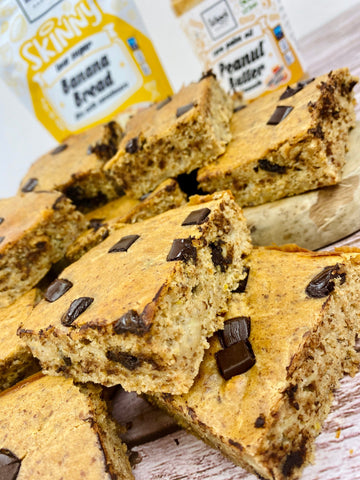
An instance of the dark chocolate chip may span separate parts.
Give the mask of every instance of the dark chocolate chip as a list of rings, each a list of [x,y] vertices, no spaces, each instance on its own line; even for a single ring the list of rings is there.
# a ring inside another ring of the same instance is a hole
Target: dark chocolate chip
[[[240,280],[240,281],[237,288],[234,291],[233,289],[233,293],[243,293],[246,289],[247,284],[249,276],[250,268],[246,266],[245,266],[243,270],[243,271],[245,274],[246,275],[244,279]]]
[[[120,334],[128,332],[138,335],[142,335],[149,330],[149,326],[146,325],[143,320],[138,314],[135,310],[130,310],[120,317],[116,322],[113,327],[116,334]]]
[[[192,102],[188,104],[178,108],[176,112],[176,117],[178,118],[192,109],[192,108],[196,105]]]
[[[233,113],[235,113],[244,109],[245,107],[246,109],[246,105],[240,105],[238,106],[233,109]]]
[[[5,219],[3,218],[5,217],[0,217],[0,226],[2,224]]]
[[[289,106],[277,106],[267,123],[269,125],[277,125],[287,117],[293,109],[295,107]]]
[[[162,108],[167,104],[171,102],[172,98],[173,97],[169,96],[167,98],[160,102],[156,105],[156,110],[160,110]]]
[[[107,225],[106,224],[102,222],[106,219],[102,218],[91,218],[89,222],[88,229],[93,229],[94,233],[102,227]]]
[[[256,420],[254,424],[255,428],[263,428],[265,425],[265,418],[263,414],[260,414],[258,418]]]
[[[203,223],[204,223],[208,216],[211,211],[209,208],[203,208],[201,209],[195,210],[190,213],[182,223],[181,225],[183,226],[190,225],[199,225]]]
[[[63,295],[73,286],[72,282],[66,279],[55,279],[50,285],[47,290],[45,294],[45,299],[49,302],[53,302],[55,301]]]
[[[197,250],[193,245],[190,237],[183,239],[175,239],[172,245],[167,257],[167,261],[178,261],[178,260],[182,261],[187,262],[191,259],[196,263],[197,255]]]
[[[90,306],[94,299],[90,297],[81,297],[74,300],[71,304],[67,312],[63,315],[61,319],[61,323],[65,326],[71,326],[74,321]]]
[[[340,284],[344,283],[346,279],[346,273],[342,271],[342,264],[337,264],[326,267],[310,281],[305,290],[306,294],[310,297],[315,298],[322,298],[327,296],[334,290],[335,286],[334,280],[338,278],[340,279]]]
[[[141,201],[143,201],[148,198],[151,192],[149,192],[147,193],[142,195],[139,199]]]
[[[111,361],[118,363],[120,363],[126,368],[129,370],[134,370],[140,366],[142,362],[141,359],[138,358],[134,356],[124,352],[116,352],[109,350],[106,353],[106,357]]]
[[[136,153],[139,149],[139,146],[138,137],[134,137],[128,141],[125,147],[125,151],[128,153],[132,154]]]
[[[21,189],[22,192],[26,193],[30,192],[34,190],[38,183],[38,179],[36,178],[30,178],[24,185]]]
[[[116,244],[115,244],[109,249],[108,253],[121,252],[127,252],[127,251],[130,247],[140,236],[138,235],[130,235],[122,237]]]
[[[62,144],[58,145],[55,149],[50,152],[51,155],[55,155],[60,153],[69,147],[68,146],[65,142],[64,144]]]
[[[21,465],[21,460],[9,450],[1,447],[0,452],[0,480],[14,480],[17,478]]]
[[[4,241],[5,237],[3,236],[1,236],[0,239],[0,243],[2,243]]]
[[[297,83],[297,87],[302,89],[303,88],[314,81],[315,79],[315,77],[312,77],[312,78],[300,81]]]
[[[235,317],[224,322],[224,329],[219,332],[222,338],[222,343],[225,347],[229,347],[234,344],[240,341],[244,341],[248,339],[250,335],[251,323],[250,317],[241,316]]]
[[[293,88],[289,86],[287,86],[286,90],[283,92],[279,98],[279,100],[283,100],[290,97],[294,95],[299,91],[301,90],[301,88],[295,87]]]
[[[211,258],[214,266],[217,267],[219,266],[221,271],[223,273],[227,270],[228,266],[228,265],[232,263],[232,259],[231,256],[224,257],[221,245],[224,242],[220,241],[222,240],[208,244],[211,250]]]
[[[241,341],[234,344],[229,347],[219,351],[215,354],[218,367],[221,374],[225,380],[228,380],[234,376],[244,373],[250,369],[256,362],[254,354],[250,346],[249,342]]]
[[[303,465],[306,453],[306,451],[305,447],[303,447],[298,450],[287,455],[286,459],[282,467],[282,472],[285,478],[291,476],[295,468],[299,468]]]
[[[269,161],[270,160],[264,159],[260,159],[258,163],[259,168],[265,171],[266,171],[274,173],[278,173],[282,174],[286,173],[286,167]]]
[[[212,69],[211,69],[207,70],[208,71],[202,73],[202,75],[199,80],[200,81],[204,79],[209,77],[213,77],[215,79],[217,78],[215,73],[214,73]]]
[[[324,138],[324,133],[320,124],[317,124],[317,126],[313,128],[308,129],[308,133],[315,136],[315,137],[319,138],[323,140]]]

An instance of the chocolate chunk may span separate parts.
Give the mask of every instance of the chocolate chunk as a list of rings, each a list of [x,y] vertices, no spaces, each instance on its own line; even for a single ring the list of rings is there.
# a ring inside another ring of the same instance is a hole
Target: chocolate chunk
[[[234,344],[248,339],[250,335],[251,323],[250,317],[241,316],[235,317],[224,322],[224,329],[219,332],[221,340],[222,345],[225,347],[229,347]]]
[[[306,453],[306,451],[305,447],[303,447],[298,450],[287,455],[286,459],[282,467],[282,472],[284,476],[286,478],[292,475],[293,471],[295,468],[299,468],[303,465]]]
[[[213,264],[215,267],[219,266],[221,271],[223,273],[227,270],[228,266],[228,265],[232,263],[232,258],[229,254],[227,257],[224,257],[223,252],[221,246],[223,242],[220,239],[219,241],[208,244],[211,250],[211,257]]]
[[[247,285],[250,269],[250,268],[245,266],[243,270],[243,271],[245,274],[246,275],[244,279],[240,280],[240,281],[237,288],[234,291],[233,289],[233,293],[243,293],[245,290]]]
[[[5,219],[2,217],[0,217],[0,226],[2,224]]]
[[[108,253],[121,252],[127,252],[127,251],[130,247],[140,236],[138,235],[130,235],[122,237],[116,244],[115,244],[109,249]]]
[[[106,219],[102,218],[91,218],[89,222],[88,229],[93,229],[94,233],[102,227],[107,225],[106,224],[102,222]]]
[[[64,143],[59,145],[56,148],[50,152],[51,155],[55,155],[60,153],[69,147],[68,146],[68,145]]]
[[[297,87],[302,89],[303,88],[314,81],[315,79],[315,77],[312,77],[312,78],[300,81],[297,83]]]
[[[36,178],[30,178],[21,189],[22,192],[26,193],[30,192],[34,190],[38,183],[38,179]]]
[[[4,241],[5,237],[3,236],[1,236],[0,239],[0,243],[2,243]]]
[[[256,420],[254,424],[255,428],[263,428],[265,425],[265,418],[263,414],[260,414],[258,418]]]
[[[90,306],[94,299],[90,297],[79,297],[72,302],[67,312],[63,315],[61,319],[61,323],[65,326],[70,326],[78,317],[81,314]]]
[[[299,91],[302,89],[297,87],[297,86],[293,88],[289,86],[287,86],[286,90],[283,92],[279,98],[279,100],[283,100],[290,97],[294,95]]]
[[[188,104],[178,108],[176,112],[176,117],[178,118],[189,111],[190,110],[195,106],[194,102],[192,102]]]
[[[144,323],[143,319],[138,314],[135,310],[130,310],[120,317],[116,322],[113,327],[116,334],[120,334],[128,332],[138,335],[142,335],[148,331],[150,327]]]
[[[277,106],[267,123],[269,125],[277,125],[287,117],[293,109],[293,107],[291,106]]]
[[[45,299],[49,302],[53,302],[55,301],[63,295],[73,286],[72,282],[66,279],[55,279],[50,285],[47,290],[45,294]]]
[[[211,69],[207,70],[208,71],[202,73],[202,75],[199,80],[200,81],[204,79],[209,77],[213,77],[215,79],[217,78],[215,73],[214,73],[212,69]]]
[[[335,265],[326,267],[310,281],[305,290],[306,294],[310,297],[315,298],[322,298],[327,296],[334,290],[335,286],[334,279],[340,278],[340,284],[344,283],[346,279],[346,273],[342,269],[342,264],[337,264]]]
[[[128,153],[132,154],[136,153],[139,149],[139,146],[138,137],[134,137],[128,141],[125,147],[125,151]]]
[[[233,109],[233,113],[235,113],[244,109],[245,107],[246,109],[246,105],[240,105],[238,106]]]
[[[157,104],[156,109],[157,110],[159,110],[167,104],[171,102],[172,98],[173,97],[169,96],[167,98]]]
[[[123,366],[129,370],[134,370],[140,366],[142,362],[141,359],[138,358],[134,356],[124,352],[119,352],[108,350],[106,353],[106,357],[111,361],[118,363],[121,363]]]
[[[0,448],[0,480],[14,480],[17,478],[21,465],[21,460],[8,449]]]
[[[258,163],[258,165],[260,169],[274,173],[278,173],[282,174],[286,173],[286,167],[269,161],[270,160],[264,159],[260,159]]]
[[[186,218],[181,225],[183,226],[190,225],[199,225],[203,223],[204,223],[208,216],[211,211],[209,208],[203,208],[201,209],[195,210],[190,213]]]
[[[219,351],[215,354],[218,367],[221,374],[225,380],[228,380],[234,376],[244,373],[250,369],[256,362],[255,357],[249,342],[243,341],[234,344],[229,347]]]
[[[191,237],[183,239],[175,239],[172,245],[167,257],[167,261],[176,261],[180,260],[186,263],[191,259],[196,263],[197,256],[197,252],[196,248],[192,244]]]

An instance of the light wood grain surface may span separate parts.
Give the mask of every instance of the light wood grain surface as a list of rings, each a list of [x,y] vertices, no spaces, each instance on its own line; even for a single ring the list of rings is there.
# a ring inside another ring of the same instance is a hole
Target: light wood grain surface
[[[135,453],[133,459],[138,462],[134,470],[135,480],[208,480],[256,480],[255,476],[249,474],[191,435],[179,429],[169,417],[151,407],[144,401],[134,395],[119,390],[115,398],[115,416],[123,423],[127,423],[130,428],[124,436]],[[336,394],[332,410],[316,443],[316,463],[306,468],[302,480],[360,480],[360,373],[353,378],[349,377],[344,378]],[[360,76],[360,3],[305,39],[299,45],[310,76],[318,75],[339,67],[348,66],[353,74]],[[360,247],[360,231],[326,248],[331,249],[335,246],[347,245]],[[360,104],[360,89],[357,85],[355,93]],[[357,116],[359,121],[360,106],[357,105]]]

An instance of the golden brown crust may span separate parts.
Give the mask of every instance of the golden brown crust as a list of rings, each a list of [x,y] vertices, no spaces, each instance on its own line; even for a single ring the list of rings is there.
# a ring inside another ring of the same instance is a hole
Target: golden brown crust
[[[319,433],[321,424],[330,407],[332,390],[344,372],[356,373],[360,355],[354,351],[355,339],[359,326],[359,295],[356,285],[360,277],[359,267],[340,254],[325,255],[292,248],[290,250],[255,248],[250,256],[249,261],[250,272],[245,292],[234,296],[227,315],[228,319],[237,316],[251,316],[250,342],[256,357],[256,365],[246,372],[226,380],[220,376],[214,355],[222,348],[217,337],[213,337],[195,382],[189,393],[181,396],[156,396],[155,401],[177,417],[181,424],[185,425],[207,442],[219,449],[236,463],[266,478],[273,479],[296,478],[304,464],[311,459],[313,438]],[[342,265],[345,281],[335,279],[334,290],[320,298],[310,297],[306,292],[306,287],[323,268],[337,264]],[[296,451],[298,462],[291,463]]]
[[[124,388],[145,391],[160,389],[164,391],[185,391],[189,388],[207,345],[206,339],[224,320],[220,314],[225,310],[227,298],[242,276],[243,255],[250,251],[249,233],[242,213],[230,194],[225,192],[202,206],[207,216],[198,224],[181,225],[190,213],[200,209],[195,206],[183,206],[137,224],[125,225],[62,272],[61,277],[72,284],[71,288],[53,303],[44,300],[38,304],[20,332],[47,371],[70,374],[82,381],[92,380],[107,385],[122,383]],[[71,304],[79,298],[93,299],[87,308],[67,325],[64,320]],[[109,252],[119,241],[130,236],[132,242],[126,251]],[[65,362],[63,357],[70,358],[71,362]]]
[[[0,394],[0,447],[9,451],[19,459],[19,478],[29,479],[33,478],[50,479],[70,478],[74,480],[110,480],[114,478],[121,480],[129,480],[133,479],[125,448],[115,434],[115,427],[107,416],[106,407],[100,397],[102,389],[92,386],[76,386],[68,379],[45,376],[40,373],[31,377]]]
[[[106,169],[114,178],[117,183],[128,194],[137,198],[151,191],[165,179],[184,173],[188,173],[208,163],[224,152],[226,144],[230,141],[229,122],[232,112],[232,99],[227,96],[213,76],[208,76],[200,81],[184,87],[176,94],[166,102],[162,102],[140,111],[129,120],[126,127],[125,135],[120,144],[118,152],[106,165]]]
[[[337,183],[341,177],[349,131],[355,124],[353,88],[357,81],[357,77],[352,77],[347,69],[340,69],[319,77],[291,96],[281,100],[279,92],[274,92],[257,99],[233,115],[231,129],[233,138],[224,154],[213,163],[199,170],[198,180],[202,189],[209,192],[230,187],[241,206],[253,206],[320,187]],[[272,115],[279,106],[291,109],[286,117],[277,124],[268,124]]]

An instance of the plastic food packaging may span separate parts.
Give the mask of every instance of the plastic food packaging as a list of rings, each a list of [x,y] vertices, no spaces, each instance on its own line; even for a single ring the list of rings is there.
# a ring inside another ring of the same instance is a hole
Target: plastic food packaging
[[[172,0],[172,7],[202,64],[204,70],[213,69],[226,91],[242,91],[244,98],[249,100],[286,85],[297,81],[305,77],[304,72],[292,32],[283,7],[279,0]]]
[[[172,94],[171,88],[133,0],[1,0],[0,5],[0,75],[9,86],[34,113],[40,121],[59,142],[70,134],[81,131],[94,124],[110,120],[118,113],[131,105],[143,106]]]

